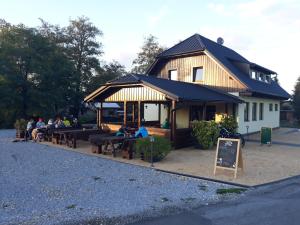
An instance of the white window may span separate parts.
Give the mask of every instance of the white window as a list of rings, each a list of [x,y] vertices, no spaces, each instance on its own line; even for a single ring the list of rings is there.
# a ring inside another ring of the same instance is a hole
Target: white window
[[[169,75],[168,75],[170,80],[178,80],[178,77],[177,70],[169,70]]]
[[[256,79],[256,72],[254,71],[252,71],[251,74],[252,79]]]
[[[193,70],[193,82],[196,82],[203,81],[203,67],[194,67]]]

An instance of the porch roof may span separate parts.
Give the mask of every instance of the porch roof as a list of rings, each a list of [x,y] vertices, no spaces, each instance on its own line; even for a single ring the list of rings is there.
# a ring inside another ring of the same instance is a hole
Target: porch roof
[[[167,98],[178,101],[213,102],[241,103],[243,102],[240,98],[223,91],[202,85],[198,84],[190,83],[159,78],[152,76],[143,75],[139,74],[128,74],[128,75],[120,77],[107,83],[89,95],[83,100],[87,101],[91,101],[97,98],[103,99],[113,94],[123,88],[142,86],[145,86],[153,89],[165,95]]]

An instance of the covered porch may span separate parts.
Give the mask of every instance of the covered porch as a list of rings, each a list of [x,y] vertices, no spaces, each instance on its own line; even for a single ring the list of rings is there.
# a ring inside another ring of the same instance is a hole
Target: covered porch
[[[135,129],[143,125],[147,128],[149,134],[163,136],[171,140],[175,148],[187,147],[193,143],[191,135],[191,121],[196,120],[218,120],[218,116],[222,114],[227,114],[236,115],[237,109],[237,104],[242,103],[239,98],[222,91],[206,87],[202,85],[170,80],[142,75],[130,74],[107,83],[95,91],[85,98],[85,102],[97,102],[99,106],[97,110],[97,123],[99,128],[108,129],[113,132],[118,130],[123,125]],[[104,111],[103,104],[108,102],[120,104],[120,109],[113,120],[108,121],[103,118]]]

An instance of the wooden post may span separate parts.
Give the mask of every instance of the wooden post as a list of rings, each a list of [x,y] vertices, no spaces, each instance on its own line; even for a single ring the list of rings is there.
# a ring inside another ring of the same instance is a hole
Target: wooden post
[[[124,108],[123,106],[124,110],[124,122],[123,122],[126,127],[127,121],[127,103],[128,102],[124,101]]]
[[[99,115],[100,111],[98,107],[97,109],[97,113],[96,117],[97,121],[97,127],[99,130],[100,126]]]
[[[159,124],[161,124],[161,105],[159,102],[158,107],[158,116]]]
[[[174,100],[172,100],[171,115],[171,139],[174,143],[175,140],[176,132],[176,109],[175,111],[176,107],[176,101]]]
[[[99,115],[98,113],[99,119],[98,118],[99,121],[99,128],[103,127],[102,126],[103,118],[103,104],[104,103],[100,102],[100,106]]]
[[[135,119],[135,103],[132,103],[132,121],[134,125]]]
[[[138,127],[142,126],[141,125],[141,103],[142,102],[138,101]]]

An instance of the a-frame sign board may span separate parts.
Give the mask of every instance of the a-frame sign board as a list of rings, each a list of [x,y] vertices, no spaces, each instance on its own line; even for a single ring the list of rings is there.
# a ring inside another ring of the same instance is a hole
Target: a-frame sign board
[[[217,145],[215,161],[214,170],[214,175],[216,174],[216,170],[219,169],[233,171],[234,173],[234,178],[238,177],[237,176],[238,168],[244,169],[242,155],[240,144],[240,139],[219,138],[218,141]]]

